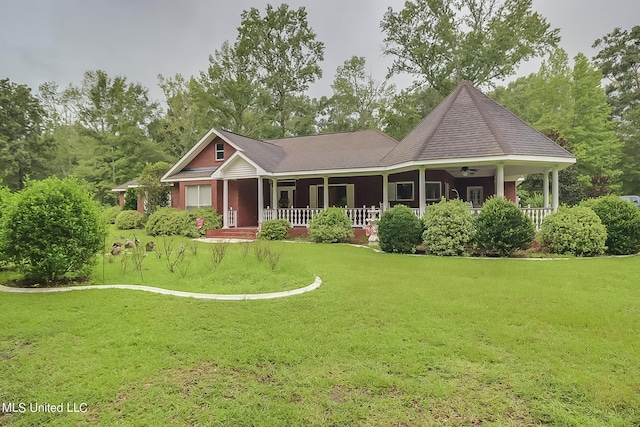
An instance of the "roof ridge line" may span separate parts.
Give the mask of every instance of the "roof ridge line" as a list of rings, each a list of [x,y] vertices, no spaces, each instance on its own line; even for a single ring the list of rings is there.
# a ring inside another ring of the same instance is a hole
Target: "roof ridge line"
[[[424,143],[420,144],[420,148],[415,151],[410,157],[415,158],[417,154],[423,152],[429,140],[437,130],[439,126],[445,118],[446,114],[450,109],[453,103],[453,101],[458,95],[461,90],[462,85],[459,85],[455,90],[444,99],[441,103],[437,105],[435,109],[430,112],[406,135],[402,139],[397,146],[400,147],[401,143],[415,131],[415,130],[420,128],[424,121],[426,121],[438,107],[442,106],[444,111],[440,116],[437,121],[428,134],[424,139]],[[380,160],[383,161],[395,151],[395,147]]]
[[[499,105],[495,100],[493,100],[472,86],[474,90],[468,91],[474,105],[495,138],[500,148],[504,154],[512,154],[513,150],[511,146],[508,142],[504,137],[503,133],[496,127],[494,122],[487,115],[487,111],[479,105],[478,93],[492,102]]]

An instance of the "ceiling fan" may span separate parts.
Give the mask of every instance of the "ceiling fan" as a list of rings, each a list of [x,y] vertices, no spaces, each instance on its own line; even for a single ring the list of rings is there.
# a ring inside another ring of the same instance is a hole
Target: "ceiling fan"
[[[466,166],[462,166],[464,167],[461,167],[460,171],[463,176],[473,175],[479,170],[471,168],[470,168]]]

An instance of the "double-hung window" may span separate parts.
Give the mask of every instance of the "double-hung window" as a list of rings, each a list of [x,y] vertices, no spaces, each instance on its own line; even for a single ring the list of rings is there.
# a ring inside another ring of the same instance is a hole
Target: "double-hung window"
[[[186,210],[195,209],[201,207],[212,207],[211,189],[211,185],[190,185],[185,187],[186,191]]]

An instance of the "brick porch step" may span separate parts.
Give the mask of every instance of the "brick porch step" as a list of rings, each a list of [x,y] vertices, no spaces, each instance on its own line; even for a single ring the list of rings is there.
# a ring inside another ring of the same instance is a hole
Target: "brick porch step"
[[[218,238],[241,239],[256,239],[257,227],[237,227],[239,228],[217,229],[208,229],[206,233],[206,237],[211,238]]]

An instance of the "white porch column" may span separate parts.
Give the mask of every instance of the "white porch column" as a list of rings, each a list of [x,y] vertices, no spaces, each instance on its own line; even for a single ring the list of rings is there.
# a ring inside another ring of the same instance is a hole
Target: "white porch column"
[[[543,207],[548,209],[549,205],[549,170],[545,170],[543,174]]]
[[[323,177],[323,208],[326,209],[329,207],[329,177]]]
[[[496,177],[496,196],[499,197],[504,197],[504,164],[498,164],[497,166]]]
[[[382,175],[382,209],[383,211],[388,209],[389,205],[388,182],[389,184],[388,177],[388,173],[387,175],[386,173]]]
[[[229,184],[227,179],[224,179],[223,182],[223,228],[229,228],[229,221],[228,217],[229,205]]]
[[[425,172],[425,168],[420,166],[419,171],[419,203],[420,217],[425,214],[426,208],[426,191]]]
[[[264,201],[264,189],[263,180],[262,176],[257,178],[258,192],[257,196],[258,202],[258,224],[262,223],[263,219]]]
[[[271,182],[272,185],[271,190],[272,190],[271,195],[271,208],[273,209],[277,209],[278,207],[278,196],[277,183],[277,179],[272,179]]]
[[[559,204],[559,171],[556,166],[552,171],[552,208],[553,212],[557,211]]]

